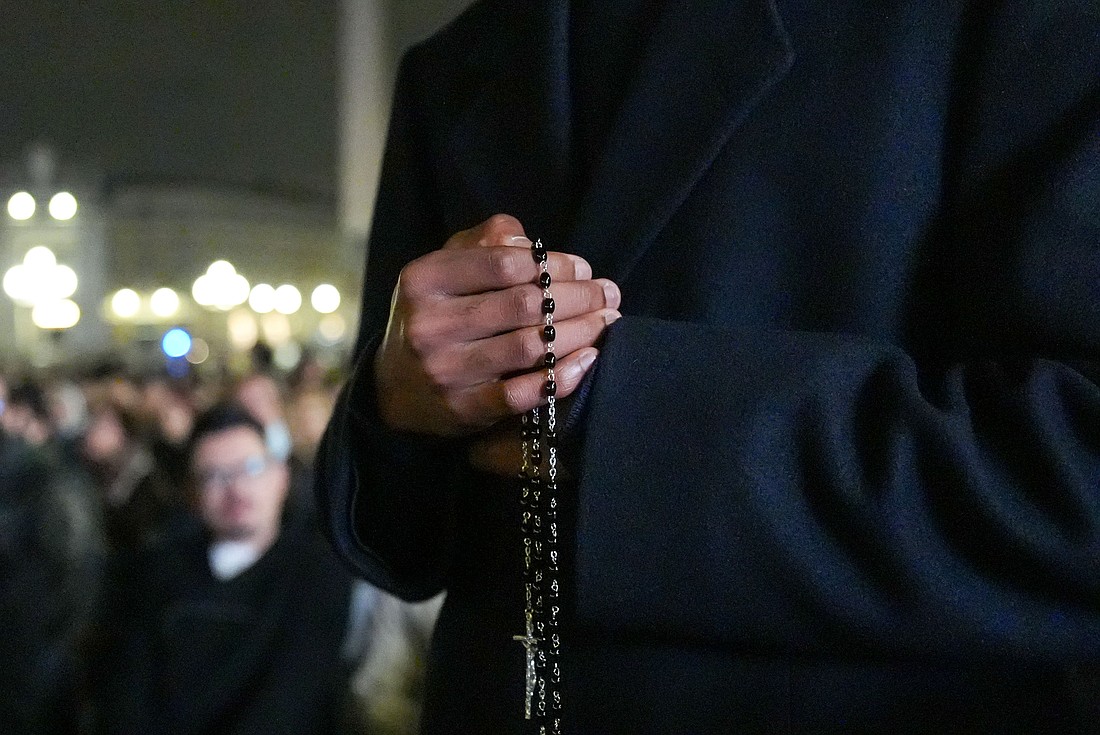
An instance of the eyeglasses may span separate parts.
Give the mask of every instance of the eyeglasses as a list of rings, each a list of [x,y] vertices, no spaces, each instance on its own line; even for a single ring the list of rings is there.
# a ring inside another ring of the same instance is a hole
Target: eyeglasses
[[[206,489],[215,489],[229,486],[241,480],[253,480],[265,472],[275,461],[266,455],[257,455],[248,458],[239,467],[231,469],[214,469],[204,470],[196,474],[196,478],[200,486]]]

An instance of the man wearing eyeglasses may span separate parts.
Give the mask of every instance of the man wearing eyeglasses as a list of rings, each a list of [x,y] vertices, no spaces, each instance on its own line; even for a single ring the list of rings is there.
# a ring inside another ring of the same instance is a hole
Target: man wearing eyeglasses
[[[236,425],[198,437],[192,448],[191,460],[196,491],[195,496],[197,510],[212,539],[208,554],[212,573],[221,579],[230,578],[251,565],[273,545],[279,534],[283,509],[289,487],[289,473],[285,463],[267,453],[262,434],[258,436],[252,426]]]
[[[189,447],[194,506],[199,523],[189,531],[149,551],[130,572],[121,597],[123,640],[113,657],[105,730],[122,733],[153,732],[238,734],[249,733],[329,733],[335,730],[348,672],[340,654],[348,619],[350,580],[306,520],[283,513],[290,482],[287,464],[267,453],[262,426],[239,406],[218,406],[197,419]]]

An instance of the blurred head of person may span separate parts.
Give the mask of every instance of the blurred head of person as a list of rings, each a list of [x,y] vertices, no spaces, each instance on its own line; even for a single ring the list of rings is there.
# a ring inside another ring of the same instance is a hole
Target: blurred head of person
[[[303,351],[300,359],[288,377],[288,384],[293,394],[324,389],[329,379],[329,372],[325,365],[307,346]]]
[[[108,471],[120,465],[131,450],[134,440],[135,422],[126,414],[109,402],[103,401],[91,407],[81,445],[82,454],[93,466],[104,471]]]
[[[48,398],[44,390],[32,381],[15,386],[10,390],[3,412],[0,416],[0,426],[7,435],[18,437],[30,445],[41,446],[49,440],[53,433],[52,419]]]
[[[271,375],[264,373],[252,373],[238,383],[232,393],[233,400],[245,409],[264,428],[264,438],[270,453],[277,458],[284,460],[291,456],[292,440],[286,419],[282,392],[278,384]]]
[[[264,428],[245,408],[232,404],[219,404],[198,417],[189,444],[190,467],[197,513],[215,543],[230,542],[248,547],[255,553],[264,553],[278,537],[289,486],[289,471],[284,461],[271,455],[265,443]]]
[[[195,413],[188,387],[165,376],[153,376],[144,382],[141,389],[141,413],[153,436],[169,445],[182,447],[187,441],[193,428]]]
[[[331,393],[318,389],[312,389],[296,393],[291,400],[288,409],[288,423],[291,434],[295,456],[306,462],[311,462],[317,450],[333,411],[335,401]]]
[[[140,392],[139,381],[129,373],[121,363],[109,361],[95,366],[88,371],[81,382],[81,386],[90,404],[110,403],[119,409],[133,415],[137,415],[140,409]]]
[[[60,437],[69,440],[80,437],[87,428],[88,414],[88,406],[86,398],[83,392],[77,384],[71,380],[61,380],[56,383],[50,392],[49,403],[52,417],[56,432]]]

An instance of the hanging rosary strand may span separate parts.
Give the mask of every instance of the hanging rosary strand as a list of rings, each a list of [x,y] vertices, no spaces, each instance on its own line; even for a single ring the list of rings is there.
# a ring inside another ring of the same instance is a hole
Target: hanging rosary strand
[[[548,254],[540,239],[532,244],[532,254],[539,267],[538,283],[543,289],[542,311],[545,318],[542,333],[545,349],[542,366],[547,372],[543,389],[546,399],[546,419],[542,420],[540,407],[534,408],[522,417],[521,526],[523,541],[524,635],[512,636],[526,648],[524,718],[533,722],[537,735],[561,735],[561,717],[560,619],[561,613],[558,536],[558,476],[556,403],[554,301],[550,289],[552,280],[548,268]],[[543,474],[543,458],[547,468]]]

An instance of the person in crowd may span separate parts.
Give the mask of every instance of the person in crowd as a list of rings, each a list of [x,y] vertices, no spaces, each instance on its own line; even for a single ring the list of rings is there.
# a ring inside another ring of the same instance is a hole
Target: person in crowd
[[[186,451],[187,442],[193,427],[196,413],[194,394],[191,386],[187,383],[160,374],[147,377],[141,385],[140,419],[145,443],[157,463],[172,484],[181,488],[185,485],[188,473]]]
[[[316,441],[309,436],[310,415],[291,416],[292,411],[297,407],[288,406],[280,381],[270,372],[253,371],[234,382],[230,390],[230,398],[246,409],[264,428],[265,441],[271,454],[287,462],[292,474],[290,505],[300,513],[315,514],[315,505],[312,488],[313,455],[307,446],[294,447],[295,432],[290,421],[298,420],[298,429],[308,429],[299,435],[307,441]],[[309,408],[305,403],[296,408]],[[332,412],[321,405],[320,410]]]
[[[1095,0],[930,3],[760,0],[481,0],[438,35],[409,51],[401,65],[371,237],[356,363],[318,456],[318,502],[336,550],[366,578],[411,600],[448,592],[432,643],[424,733],[593,733],[1088,733],[1100,661],[1100,19]],[[550,396],[555,396],[557,479],[531,437],[549,440]],[[533,543],[536,516],[557,554]]]
[[[66,464],[64,455],[45,444],[34,445],[0,428],[0,664],[0,732],[27,735],[71,735],[81,732],[86,712],[85,661],[101,585],[104,555],[102,534],[91,492],[83,475]]]
[[[290,457],[293,448],[291,435],[287,422],[282,389],[277,380],[268,372],[252,372],[238,381],[232,393],[232,399],[248,410],[264,428],[266,441],[270,452],[284,460]]]
[[[42,446],[50,440],[54,432],[53,419],[51,414],[48,396],[45,390],[36,382],[23,382],[12,387],[8,394],[4,411],[0,415],[0,426],[9,436],[16,436],[33,446]]]
[[[348,732],[375,735],[416,735],[423,698],[425,669],[429,641],[443,595],[423,602],[409,603],[384,592],[363,580],[356,580],[352,593],[352,617],[343,652],[354,668],[351,676],[346,719]],[[297,482],[304,482],[303,487],[311,487],[313,460],[333,408],[335,397],[319,364],[307,355],[289,380],[290,390],[286,410],[287,421],[292,439],[292,458]],[[312,494],[307,494],[308,512],[313,513]]]
[[[335,401],[333,394],[322,388],[303,388],[292,393],[289,399],[287,409],[287,421],[292,443],[292,455],[304,465],[312,465],[325,428],[331,416]]]
[[[149,427],[148,433],[158,441],[174,447],[185,447],[193,427],[195,416],[191,387],[184,382],[172,379],[165,375],[158,374],[147,377],[141,384],[140,412],[144,423]]]
[[[314,351],[307,348],[302,351],[301,358],[287,377],[287,381],[291,394],[295,394],[317,390],[327,391],[333,388],[333,373],[325,364]]]
[[[87,427],[88,415],[88,404],[85,394],[76,381],[68,377],[60,376],[52,381],[47,391],[51,421],[54,428],[53,434],[62,451],[70,461],[79,455],[79,446],[81,438]]]
[[[109,404],[130,415],[134,415],[140,410],[142,397],[139,377],[134,374],[119,361],[112,359],[105,359],[93,365],[82,374],[80,384],[88,403],[95,406]]]
[[[366,735],[415,735],[419,731],[424,695],[427,660],[431,637],[444,595],[440,595],[423,602],[408,603],[363,581],[357,581],[357,594],[365,603],[362,616],[361,649],[355,653],[356,665],[350,681],[349,731]],[[348,643],[355,647],[357,642],[349,639]]]
[[[340,656],[349,614],[350,579],[309,521],[283,513],[291,479],[285,462],[268,451],[262,426],[244,408],[222,403],[197,418],[188,447],[195,508],[199,523],[150,549],[134,568],[122,591],[117,624],[123,631],[104,666],[104,720],[108,733],[158,732],[233,735],[269,733],[333,733],[338,726],[347,688],[348,665]]]
[[[80,453],[89,472],[99,489],[110,548],[117,553],[130,554],[170,534],[191,515],[179,473],[173,471],[173,466],[159,462],[146,437],[140,432],[137,419],[131,413],[110,402],[102,402],[90,408],[87,426],[80,443]]]

